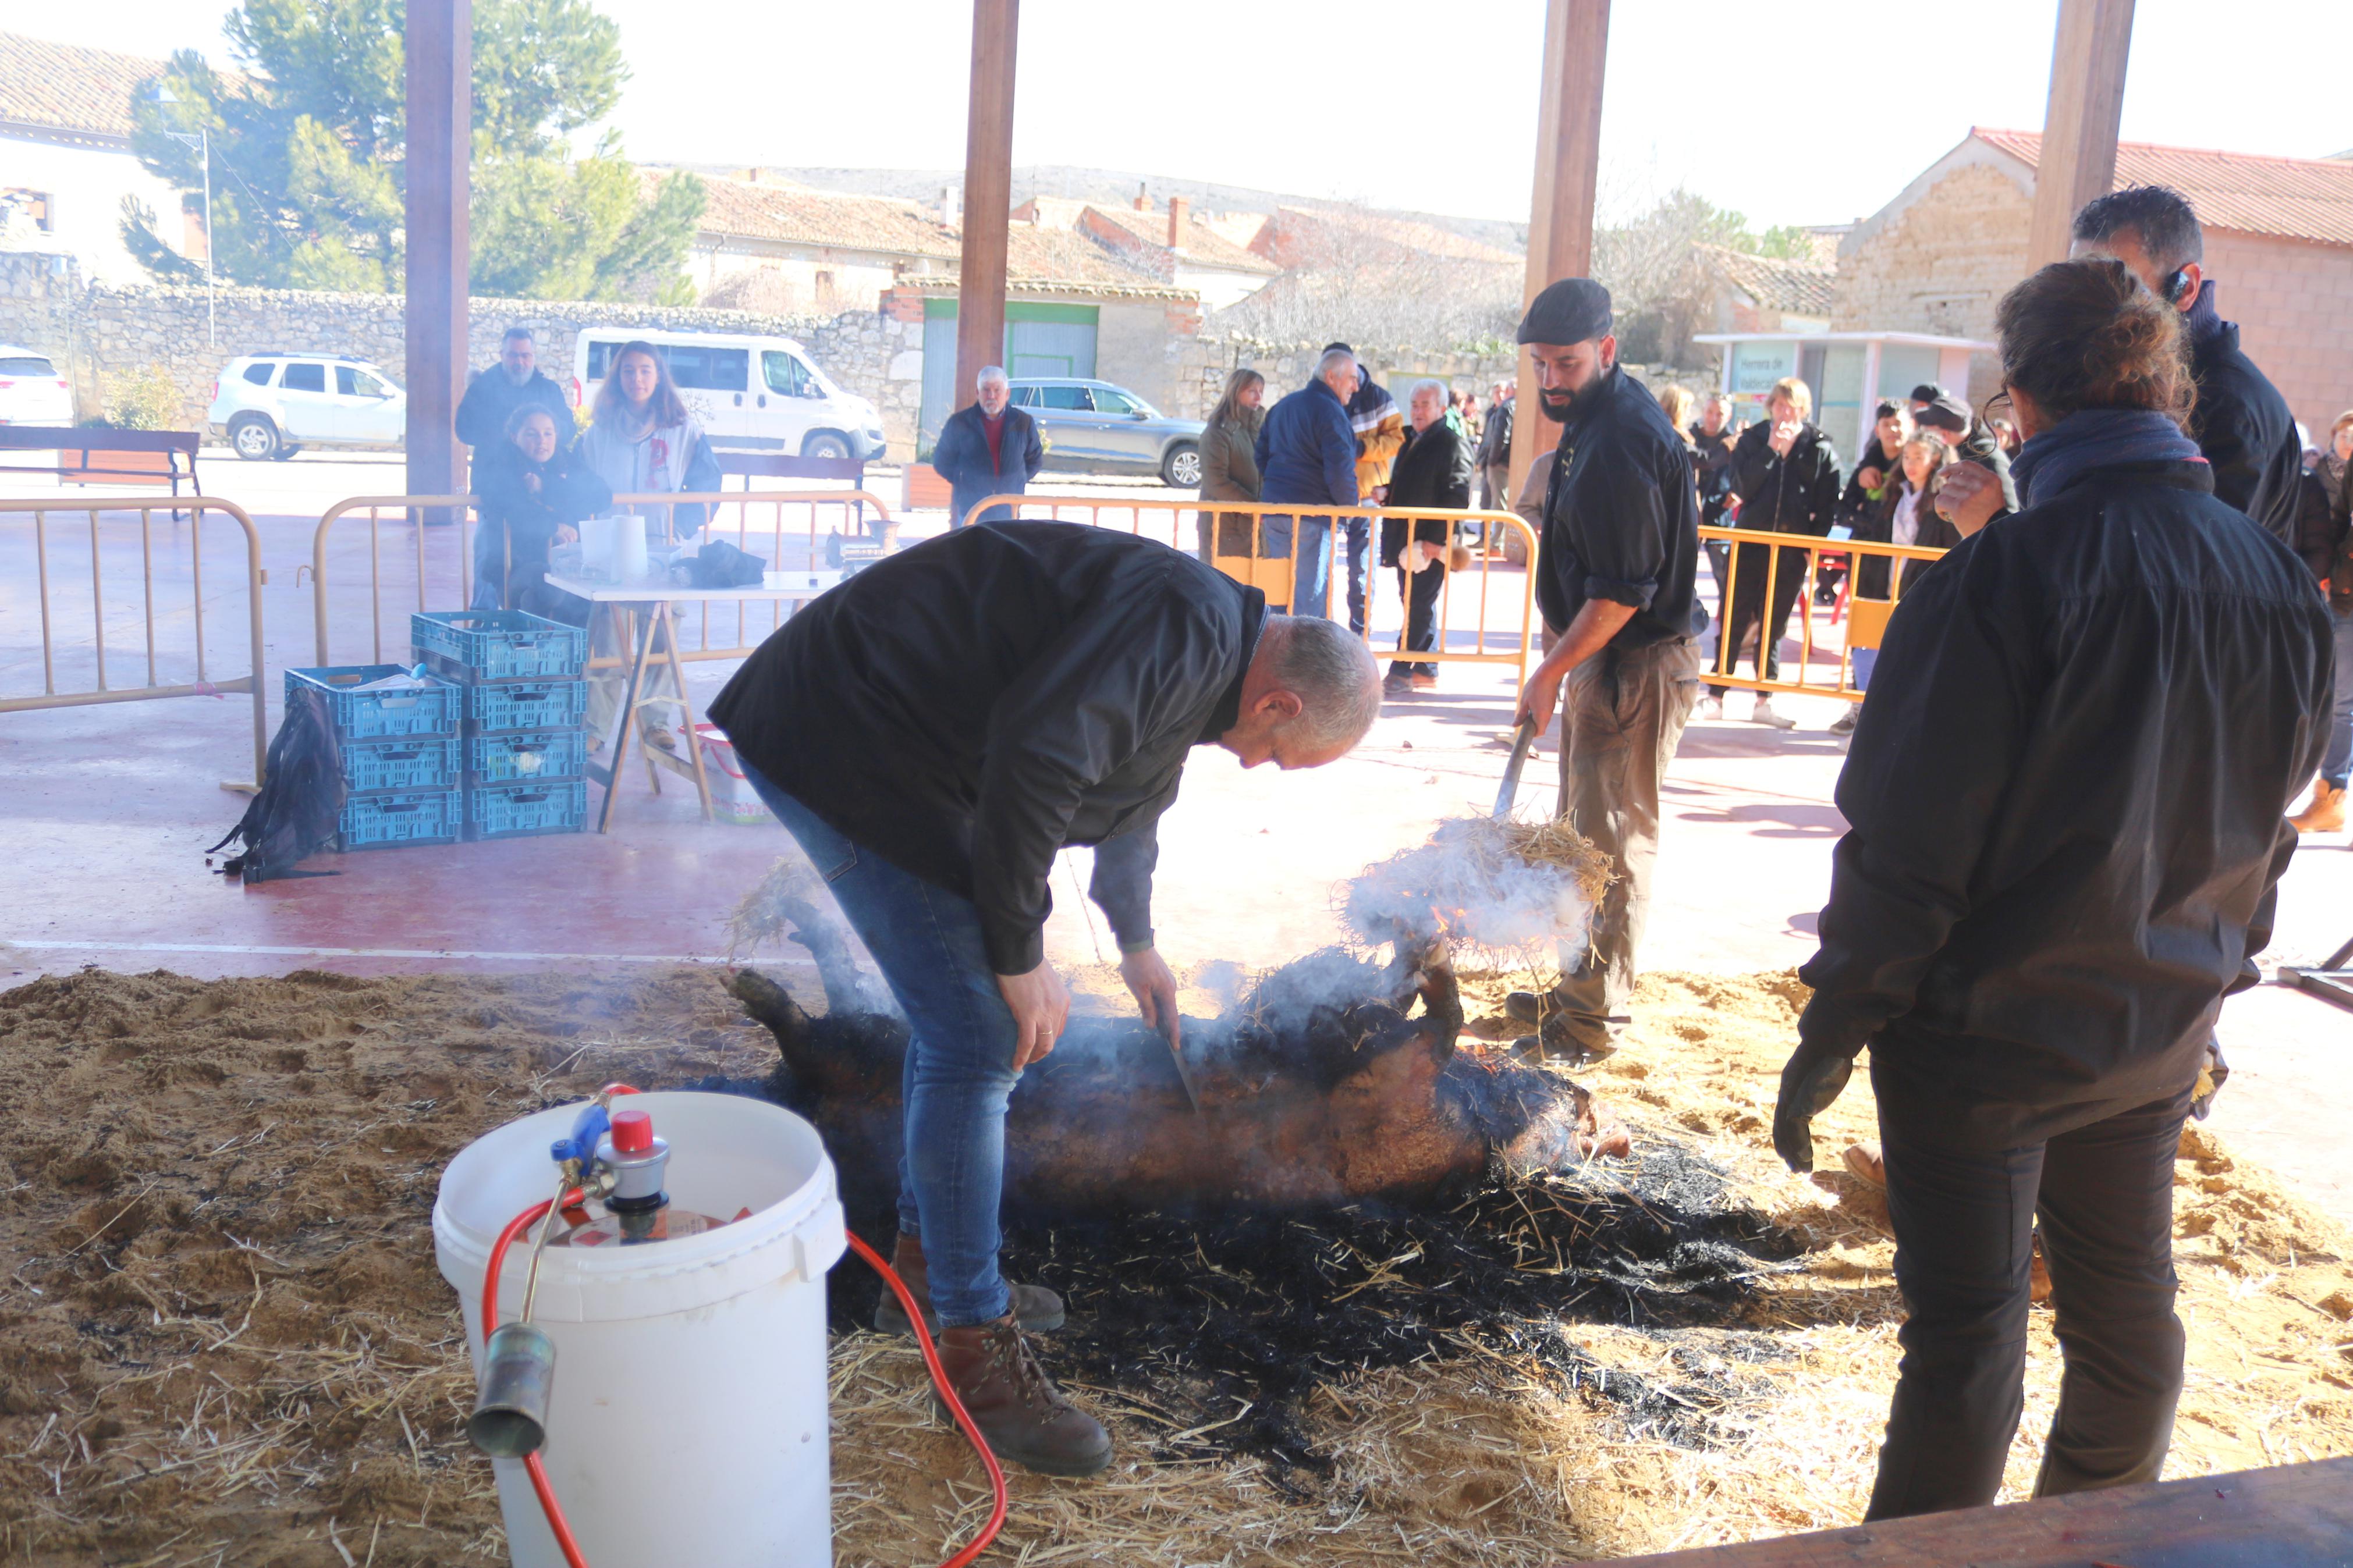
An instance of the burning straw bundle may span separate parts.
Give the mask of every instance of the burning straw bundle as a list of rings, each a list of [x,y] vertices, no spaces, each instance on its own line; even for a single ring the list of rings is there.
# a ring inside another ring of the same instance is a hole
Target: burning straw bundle
[[[1526,963],[1542,946],[1582,942],[1595,907],[1615,877],[1609,858],[1564,822],[1476,816],[1443,821],[1424,845],[1374,864],[1341,889],[1338,912],[1350,931],[1366,942],[1441,941]]]

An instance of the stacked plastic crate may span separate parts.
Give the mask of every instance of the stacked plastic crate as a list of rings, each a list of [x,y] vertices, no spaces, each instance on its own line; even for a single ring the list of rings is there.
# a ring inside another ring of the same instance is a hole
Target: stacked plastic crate
[[[464,837],[478,840],[581,831],[586,822],[585,631],[520,611],[416,613],[411,618],[413,645],[420,663],[460,688],[463,696],[462,748]]]
[[[288,705],[312,698],[323,702],[335,731],[346,797],[340,815],[336,847],[344,851],[459,841],[462,833],[460,721],[463,693],[458,687],[429,678],[418,684],[403,680],[410,672],[396,664],[289,669],[284,679]]]

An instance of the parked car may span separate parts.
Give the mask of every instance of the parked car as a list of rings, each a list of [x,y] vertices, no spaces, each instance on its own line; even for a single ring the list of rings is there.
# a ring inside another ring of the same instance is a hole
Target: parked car
[[[576,340],[571,395],[576,406],[593,405],[617,353],[633,340],[646,342],[663,353],[679,392],[716,448],[870,461],[881,455],[885,444],[881,417],[872,402],[844,391],[820,370],[802,344],[782,337],[618,329],[583,331]]]
[[[304,447],[379,449],[399,448],[405,442],[406,395],[374,363],[327,354],[270,351],[232,359],[216,380],[206,418],[212,433],[222,436],[238,457],[250,461],[284,460]]]
[[[73,406],[69,384],[47,356],[13,345],[0,344],[0,426],[69,426],[73,422]]]
[[[1011,382],[1012,401],[1033,415],[1047,443],[1045,468],[1090,473],[1156,473],[1166,485],[1197,489],[1201,478],[1199,442],[1204,422],[1164,416],[1135,393],[1103,381],[1073,378],[1024,378]]]

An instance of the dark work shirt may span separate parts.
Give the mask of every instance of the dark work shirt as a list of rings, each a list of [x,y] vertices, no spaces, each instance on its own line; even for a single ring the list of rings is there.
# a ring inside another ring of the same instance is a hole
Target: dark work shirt
[[[1624,652],[1695,635],[1699,628],[1694,583],[1699,550],[1692,452],[1647,388],[1615,367],[1563,429],[1546,497],[1536,590],[1545,622],[1564,632],[1588,599],[1604,599],[1631,606],[1635,612],[1609,645]]]
[[[1094,892],[1125,950],[1147,944],[1157,819],[1175,798],[1187,752],[1230,730],[1240,714],[1241,681],[1264,619],[1264,595],[1166,546],[1115,530],[1052,522],[1011,522],[961,529],[878,563],[819,596],[768,638],[711,704],[712,716],[760,773],[864,849],[976,905],[995,973],[1024,973],[1040,963],[1054,856],[1065,844],[1097,845]]]
[[[1879,1102],[1961,1147],[2015,1148],[2187,1089],[2196,1074],[2223,995],[2255,983],[2252,956],[2270,940],[2275,886],[2297,841],[2284,812],[2321,762],[2331,689],[2330,621],[2309,573],[2286,549],[2212,496],[2207,463],[2158,461],[2095,468],[1960,543],[1919,579],[1894,615],[1835,796],[1851,828],[1837,847],[1818,953],[1799,973],[1814,991],[1799,1026],[1808,1042],[1851,1055],[1869,1043]]]

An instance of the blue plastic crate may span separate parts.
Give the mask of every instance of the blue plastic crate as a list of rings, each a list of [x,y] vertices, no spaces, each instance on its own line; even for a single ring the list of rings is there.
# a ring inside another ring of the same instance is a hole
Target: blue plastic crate
[[[288,669],[284,684],[290,705],[299,689],[312,689],[327,692],[332,719],[340,740],[355,741],[404,736],[456,734],[463,710],[462,689],[438,679],[428,689],[366,692],[346,689],[389,676],[405,673],[407,667],[388,664]]]
[[[385,741],[345,743],[339,748],[342,771],[347,788],[358,792],[447,790],[460,784],[460,742],[455,736],[415,736]]]
[[[340,817],[338,847],[345,852],[400,846],[455,843],[460,838],[463,826],[461,790],[448,789],[348,796]]]
[[[586,658],[586,630],[520,611],[489,611],[417,612],[411,615],[412,641],[417,658],[437,674],[461,683],[579,677]]]
[[[520,731],[472,736],[466,743],[468,777],[474,784],[494,784],[522,782],[550,782],[581,777],[586,765],[586,732],[575,728],[544,731]]]
[[[576,780],[471,786],[466,792],[466,827],[469,839],[480,840],[583,831],[588,816],[586,781]]]
[[[580,725],[586,711],[586,685],[582,679],[551,681],[488,683],[465,688],[466,715],[473,734],[573,728]]]

